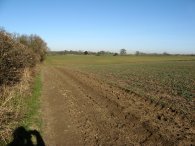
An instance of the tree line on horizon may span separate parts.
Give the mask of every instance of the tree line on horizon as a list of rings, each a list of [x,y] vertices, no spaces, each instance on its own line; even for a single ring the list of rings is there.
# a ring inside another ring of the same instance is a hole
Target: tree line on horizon
[[[160,53],[147,53],[139,51],[137,51],[133,54],[131,53],[127,53],[127,50],[123,48],[119,50],[119,53],[115,52],[105,51],[104,50],[96,52],[94,51],[87,51],[77,50],[79,51],[74,50],[70,50],[56,51],[48,51],[48,55],[66,55],[70,54],[75,55],[88,55],[103,56],[107,55],[112,56],[119,56],[117,55],[124,56],[128,55],[143,56],[169,56],[174,55],[183,56],[181,55],[195,56],[195,54],[171,54],[166,52]]]

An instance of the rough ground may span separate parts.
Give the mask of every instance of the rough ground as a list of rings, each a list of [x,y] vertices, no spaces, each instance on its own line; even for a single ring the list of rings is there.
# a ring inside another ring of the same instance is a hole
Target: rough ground
[[[88,146],[97,145],[164,145],[168,146],[179,145],[195,145],[195,134],[194,121],[178,112],[158,103],[154,103],[150,100],[139,96],[134,93],[123,90],[109,85],[90,74],[88,74],[66,68],[45,66],[43,70],[43,82],[42,105],[44,124],[44,140],[48,146],[63,146],[90,145]]]

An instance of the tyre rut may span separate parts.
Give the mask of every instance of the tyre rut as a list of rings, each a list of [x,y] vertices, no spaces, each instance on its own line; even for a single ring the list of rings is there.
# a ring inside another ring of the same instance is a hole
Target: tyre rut
[[[48,112],[48,107],[44,107],[47,114],[45,116],[53,126],[45,131],[52,131],[51,129],[56,129],[52,133],[62,136],[61,141],[56,142],[55,145],[64,144],[62,145],[73,144],[72,140],[80,142],[75,145],[149,145],[153,144],[164,145],[168,145],[189,144],[193,143],[193,129],[188,121],[183,120],[179,115],[175,115],[175,118],[171,117],[174,115],[169,110],[155,104],[155,105],[149,101],[133,93],[126,92],[121,89],[109,85],[98,79],[92,75],[60,67],[46,67],[44,73],[45,80],[52,79],[47,81],[45,87],[45,96],[47,97],[43,103],[47,102],[47,103],[53,110]],[[70,125],[69,131],[58,134],[59,129],[63,129],[64,124]],[[55,85],[57,87],[48,91],[49,85],[51,86]],[[65,119],[63,117],[63,116],[68,119],[65,124],[63,120],[60,124],[60,119]],[[55,141],[50,134],[48,141]],[[59,120],[55,123],[51,118],[52,117]],[[67,138],[63,139],[67,134],[72,136],[71,140],[67,135]],[[50,101],[52,97],[57,99]],[[57,115],[60,110],[61,116]],[[54,102],[57,105],[53,107]],[[59,102],[65,100],[63,103]]]

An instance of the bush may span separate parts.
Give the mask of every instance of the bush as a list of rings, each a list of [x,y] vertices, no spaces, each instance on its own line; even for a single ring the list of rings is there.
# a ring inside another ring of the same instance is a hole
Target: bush
[[[46,54],[48,50],[48,48],[46,42],[44,42],[44,40],[40,37],[36,35],[32,35],[28,36],[26,35],[22,35],[17,37],[18,42],[26,46],[32,50],[36,55],[37,61],[40,62],[44,61],[45,59]]]
[[[11,85],[12,85],[19,81],[23,72],[24,68],[30,67],[34,67],[36,62],[35,59],[35,55],[32,50],[31,50],[27,47],[19,43],[12,38],[11,34],[9,34],[3,30],[0,30],[0,87],[2,84]]]
[[[85,50],[84,55],[88,55],[89,54],[87,50],[86,52]]]

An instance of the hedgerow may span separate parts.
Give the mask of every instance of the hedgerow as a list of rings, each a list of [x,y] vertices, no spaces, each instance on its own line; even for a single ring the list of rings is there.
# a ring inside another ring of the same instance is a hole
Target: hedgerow
[[[47,44],[39,36],[35,35],[29,35],[31,36],[23,35],[18,35],[9,33],[2,29],[0,29],[0,145],[4,145],[9,142],[12,130],[17,127],[24,118],[27,112],[25,108],[25,104],[27,100],[31,95],[33,81],[35,69],[36,65],[43,61],[45,57],[47,50]]]
[[[29,35],[31,36],[23,35],[19,36],[21,35],[16,36],[13,34],[8,33],[4,30],[1,29],[0,32],[0,86],[5,84],[6,85],[12,85],[20,81],[22,73],[25,68],[30,68],[34,67],[37,63],[42,62],[45,58],[46,53],[47,49],[47,45],[39,36],[35,35]]]

